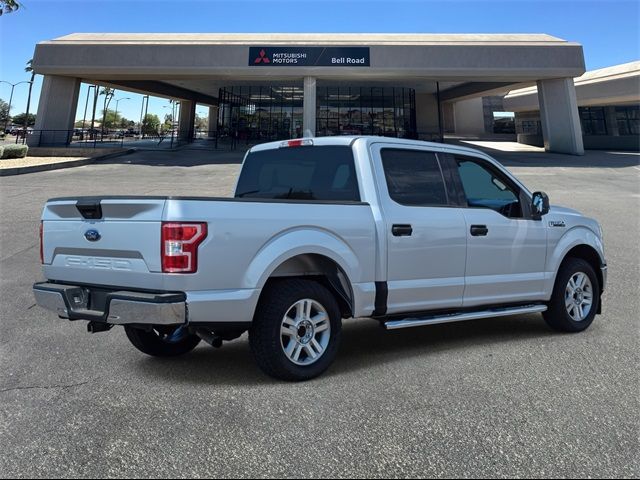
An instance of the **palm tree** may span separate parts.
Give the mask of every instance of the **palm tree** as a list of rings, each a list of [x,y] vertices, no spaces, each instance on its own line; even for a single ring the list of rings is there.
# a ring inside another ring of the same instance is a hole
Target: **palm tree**
[[[22,5],[15,0],[0,0],[0,16],[4,13],[10,13],[16,11]]]
[[[103,118],[101,128],[103,136],[104,134],[104,129],[106,121],[106,116],[108,109],[109,104],[115,94],[115,89],[107,87],[105,87],[100,91],[100,95],[105,95],[104,103]]]
[[[32,92],[33,83],[36,75],[33,69],[33,59],[31,59],[26,63],[25,72],[31,73],[31,77],[29,85],[28,97],[26,109],[25,122],[24,129],[25,133],[27,132],[29,115],[30,104]],[[26,139],[26,134],[25,137]]]

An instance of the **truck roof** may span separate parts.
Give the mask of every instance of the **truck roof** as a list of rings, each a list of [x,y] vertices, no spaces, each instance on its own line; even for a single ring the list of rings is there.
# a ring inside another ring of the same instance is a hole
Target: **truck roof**
[[[479,150],[463,146],[416,140],[401,138],[377,136],[356,135],[354,136],[334,136],[312,137],[304,137],[312,139],[315,146],[350,146],[356,141],[362,139],[369,144],[381,142],[402,145],[413,145],[438,149],[445,149],[449,151],[466,152],[480,153],[486,156]],[[281,140],[255,145],[248,152],[254,152],[280,148],[284,142],[289,140]]]

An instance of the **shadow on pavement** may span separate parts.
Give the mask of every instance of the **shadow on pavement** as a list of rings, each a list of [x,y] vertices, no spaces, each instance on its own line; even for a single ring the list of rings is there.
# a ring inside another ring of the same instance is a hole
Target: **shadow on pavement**
[[[194,167],[210,165],[235,164],[241,164],[244,157],[245,151],[241,149],[230,151],[208,150],[183,148],[172,151],[139,150],[131,154],[97,162],[95,163],[104,165],[109,164],[150,166],[157,167]]]
[[[561,167],[594,168],[621,168],[632,167],[640,165],[640,153],[634,152],[619,152],[588,150],[584,156],[578,156],[538,151],[509,151],[509,145],[503,142],[487,142],[483,145],[477,145],[462,141],[447,141],[448,144],[458,145],[479,150],[487,153],[506,166],[525,167]],[[174,150],[147,150],[141,149],[132,154],[97,162],[101,164],[137,165],[159,167],[194,167],[211,165],[238,164],[242,163],[247,147],[243,145],[234,150],[218,150],[211,148],[206,148],[198,144],[184,146]]]
[[[428,362],[431,355],[442,351],[459,350],[460,355],[464,355],[465,349],[478,345],[498,345],[511,342],[555,335],[538,315],[519,316],[430,326],[389,332],[380,327],[375,320],[349,320],[345,322],[339,355],[330,369],[318,381],[336,376],[353,374],[385,364],[408,359],[414,359]],[[255,364],[245,334],[242,339],[227,343],[220,349],[215,349],[203,344],[190,354],[180,358],[164,359],[141,357],[131,365],[139,374],[173,383],[186,383],[192,385],[267,385],[281,382],[264,375]]]
[[[595,151],[589,151],[583,156],[578,156],[544,153],[503,152],[487,151],[487,153],[495,158],[507,167],[511,166],[524,167],[546,167],[550,168],[559,167],[586,168],[624,168],[638,166],[640,165],[640,154],[619,153]]]
[[[448,144],[457,145],[482,151],[493,157],[505,166],[530,167],[562,167],[585,168],[626,168],[640,165],[640,152],[618,152],[599,150],[587,150],[583,156],[579,156],[547,152],[517,151],[507,151],[500,148],[501,142],[485,142],[495,144],[496,148],[460,141],[447,141]]]

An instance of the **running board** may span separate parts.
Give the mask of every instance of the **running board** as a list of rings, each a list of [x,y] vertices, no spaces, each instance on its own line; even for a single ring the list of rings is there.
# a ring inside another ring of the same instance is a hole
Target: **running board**
[[[386,330],[392,330],[430,325],[471,320],[499,317],[520,314],[539,313],[547,310],[547,305],[536,304],[530,305],[514,307],[498,308],[480,311],[430,316],[419,318],[408,318],[400,320],[391,320],[384,323]]]

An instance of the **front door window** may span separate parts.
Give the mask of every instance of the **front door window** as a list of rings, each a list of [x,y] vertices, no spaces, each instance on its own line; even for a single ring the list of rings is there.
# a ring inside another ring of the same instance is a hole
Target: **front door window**
[[[481,164],[475,160],[468,157],[455,156],[461,181],[467,201],[469,207],[491,209],[509,218],[522,218],[523,210],[519,197],[519,192],[511,186],[506,178],[498,172]]]

